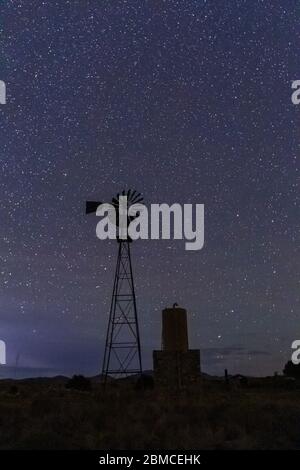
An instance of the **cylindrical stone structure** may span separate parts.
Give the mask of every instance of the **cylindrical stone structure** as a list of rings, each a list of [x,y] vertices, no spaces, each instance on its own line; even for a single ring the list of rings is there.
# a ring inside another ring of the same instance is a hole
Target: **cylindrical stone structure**
[[[168,351],[187,352],[189,347],[188,344],[187,313],[184,308],[180,308],[176,306],[171,307],[173,308],[165,308],[162,313],[162,348],[164,351]]]

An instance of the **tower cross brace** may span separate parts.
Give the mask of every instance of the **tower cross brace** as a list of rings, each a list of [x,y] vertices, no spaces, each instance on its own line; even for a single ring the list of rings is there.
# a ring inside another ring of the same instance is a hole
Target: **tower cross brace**
[[[141,350],[137,311],[130,250],[130,240],[124,240],[118,239],[119,247],[110,310],[102,369],[102,374],[105,384],[109,376],[127,376],[131,374],[142,374],[142,369]]]

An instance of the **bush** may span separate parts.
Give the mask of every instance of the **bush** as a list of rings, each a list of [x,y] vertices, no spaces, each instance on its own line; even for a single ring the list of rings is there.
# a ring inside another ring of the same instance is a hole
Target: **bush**
[[[152,376],[144,374],[142,374],[138,379],[136,383],[136,390],[140,390],[142,389],[147,390],[145,389],[150,390],[154,388],[154,380]]]
[[[9,393],[13,395],[15,395],[19,393],[19,390],[17,386],[16,385],[12,385],[9,389]]]
[[[71,389],[82,391],[91,391],[92,388],[91,381],[85,377],[81,375],[75,375],[66,383],[66,388]]]
[[[300,364],[297,365],[292,362],[293,361],[288,361],[285,365],[284,369],[283,370],[284,375],[298,379],[300,379]]]

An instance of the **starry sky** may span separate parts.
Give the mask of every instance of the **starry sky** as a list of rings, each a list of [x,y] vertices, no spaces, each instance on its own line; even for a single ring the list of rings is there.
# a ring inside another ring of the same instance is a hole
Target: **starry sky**
[[[291,355],[291,342],[300,338],[299,289],[299,108],[291,103],[291,83],[300,77],[300,3],[296,0],[232,0],[228,1],[182,0],[76,0],[68,1],[0,0],[0,77],[7,85],[7,104],[0,106],[1,179],[0,194],[0,336],[7,344],[7,365],[0,368],[0,376],[16,377],[81,373],[92,375],[100,372],[117,250],[116,242],[97,240],[95,233],[97,217],[85,215],[85,199],[107,200],[124,188],[134,188],[143,193],[146,203],[205,203],[205,247],[199,251],[186,251],[181,240],[136,241],[132,250],[144,368],[152,368],[152,350],[161,345],[161,309],[176,302],[188,309],[189,317],[190,347],[201,349],[202,369],[209,374],[223,374],[225,366],[232,373],[263,375],[280,371]]]

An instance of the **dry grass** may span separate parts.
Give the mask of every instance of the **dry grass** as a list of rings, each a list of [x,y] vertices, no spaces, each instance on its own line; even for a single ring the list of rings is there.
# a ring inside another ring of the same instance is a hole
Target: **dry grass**
[[[296,389],[286,390],[282,387],[262,386],[226,388],[223,384],[206,384],[180,392],[161,390],[138,391],[131,385],[126,384],[110,385],[104,393],[100,385],[94,385],[91,393],[65,389],[64,384],[17,383],[17,390],[6,383],[0,383],[0,449],[292,449],[300,449],[300,391]]]

